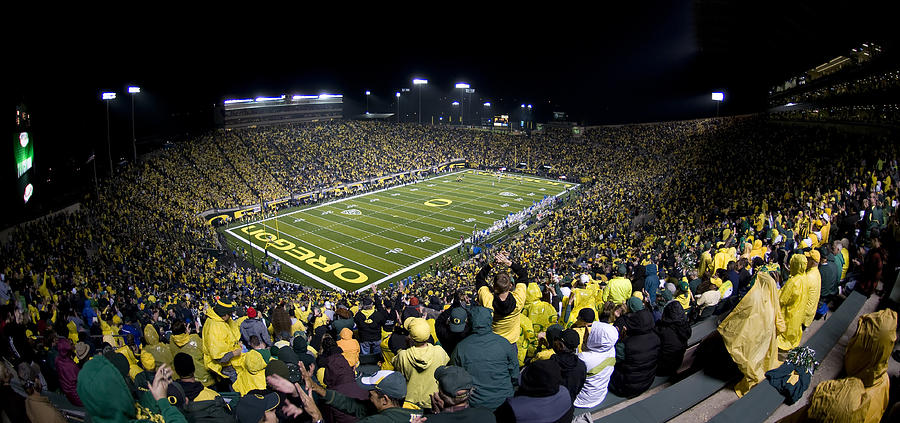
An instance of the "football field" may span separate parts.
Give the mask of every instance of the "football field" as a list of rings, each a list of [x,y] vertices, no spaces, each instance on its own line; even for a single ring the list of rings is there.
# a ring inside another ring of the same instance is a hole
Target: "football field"
[[[451,252],[455,253],[462,237],[467,241],[475,231],[487,230],[509,216],[528,209],[548,197],[561,195],[578,184],[519,175],[466,170],[441,175],[410,184],[393,187],[281,212],[276,216],[232,227],[225,231],[230,243],[253,248],[257,264],[267,254],[269,260],[280,260],[286,280],[320,288],[353,291],[366,289],[373,285],[392,282],[428,268],[428,264]]]

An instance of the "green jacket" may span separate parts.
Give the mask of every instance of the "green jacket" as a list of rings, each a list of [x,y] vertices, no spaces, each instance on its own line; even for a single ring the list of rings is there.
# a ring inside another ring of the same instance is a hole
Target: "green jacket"
[[[329,405],[343,412],[354,416],[360,419],[358,423],[408,423],[413,416],[422,414],[421,410],[415,410],[395,407],[384,410],[376,414],[373,414],[374,409],[368,401],[359,401],[355,399],[349,398],[333,390],[327,390],[324,399],[325,404]]]
[[[149,392],[145,392],[141,402],[136,404],[122,375],[110,361],[101,356],[97,356],[87,362],[79,373],[77,385],[77,391],[91,420],[96,423],[158,422],[161,418],[167,423],[188,423],[183,415],[165,399],[154,401]]]
[[[470,399],[470,406],[487,408],[493,411],[498,407],[508,398],[514,396],[514,386],[518,384],[519,369],[516,346],[510,343],[504,338],[492,332],[492,314],[490,310],[479,306],[470,308],[470,316],[473,332],[459,343],[451,355],[450,364],[462,367],[472,376],[475,388]]]

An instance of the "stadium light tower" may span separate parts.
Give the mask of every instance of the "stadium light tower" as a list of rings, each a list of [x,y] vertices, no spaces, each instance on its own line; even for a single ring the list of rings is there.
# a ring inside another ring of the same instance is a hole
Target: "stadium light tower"
[[[460,124],[463,125],[464,123],[464,105],[465,103],[464,98],[464,94],[465,90],[470,88],[469,84],[464,82],[460,82],[455,84],[455,88],[460,89],[460,100],[461,104],[460,111]]]
[[[412,83],[418,87],[418,100],[419,104],[418,111],[418,123],[421,124],[421,96],[422,86],[428,84],[428,80],[426,79],[415,78]]]
[[[400,100],[401,94],[400,92],[396,92],[395,94],[397,103],[397,123],[401,122],[400,121]]]
[[[111,154],[110,128],[109,113],[109,101],[116,99],[116,92],[104,92],[101,94],[101,98],[106,104],[107,141],[108,149],[109,160],[110,170],[110,177],[113,173],[113,166]]]
[[[719,115],[719,107],[720,103],[724,101],[724,93],[722,92],[712,92],[711,97],[712,100],[716,102],[716,117],[720,116]]]
[[[369,113],[369,97],[371,94],[371,93],[368,89],[366,92],[365,90],[366,98],[366,115],[370,114]]]
[[[140,87],[136,86],[128,86],[128,93],[131,94],[131,101],[132,123],[132,131],[133,147],[134,163],[136,164],[137,160],[136,155],[136,148],[135,125],[134,100],[136,94],[140,93]]]

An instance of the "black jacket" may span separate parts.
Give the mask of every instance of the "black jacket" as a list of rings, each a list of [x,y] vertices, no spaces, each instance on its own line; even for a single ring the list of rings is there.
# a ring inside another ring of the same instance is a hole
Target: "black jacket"
[[[375,309],[369,317],[366,317],[362,310],[358,311],[354,317],[354,321],[358,330],[359,342],[381,341],[381,329],[387,319],[386,315],[382,310]]]
[[[673,301],[668,304],[663,311],[662,316],[655,329],[660,341],[657,375],[664,376],[670,376],[675,374],[682,363],[687,346],[692,330],[680,303]]]
[[[608,390],[621,397],[634,397],[646,391],[652,383],[656,374],[660,343],[659,337],[654,330],[655,326],[652,312],[647,308],[627,314],[617,321],[615,326],[625,328],[625,335],[619,339],[617,347],[617,359]],[[622,351],[624,356],[621,360],[618,351]]]
[[[587,370],[585,363],[581,360],[573,353],[558,353],[553,355],[550,359],[555,361],[560,365],[562,380],[562,386],[566,387],[571,397],[571,402],[574,403],[575,399],[582,389],[585,383]]]

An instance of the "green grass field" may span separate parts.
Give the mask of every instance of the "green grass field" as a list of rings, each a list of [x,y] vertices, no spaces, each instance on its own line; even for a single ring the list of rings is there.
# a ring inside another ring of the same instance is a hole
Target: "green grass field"
[[[393,282],[427,268],[429,263],[451,252],[455,254],[461,237],[468,239],[474,230],[485,230],[511,213],[522,211],[546,196],[561,195],[577,184],[518,175],[465,170],[441,175],[412,184],[374,191],[329,202],[280,212],[278,216],[232,227],[225,231],[229,244],[254,247],[255,262],[260,263],[267,247],[269,259],[280,260],[286,280],[321,288],[354,291],[366,289],[375,284]]]

